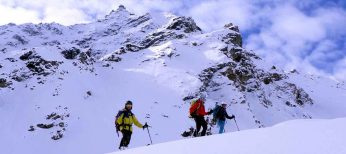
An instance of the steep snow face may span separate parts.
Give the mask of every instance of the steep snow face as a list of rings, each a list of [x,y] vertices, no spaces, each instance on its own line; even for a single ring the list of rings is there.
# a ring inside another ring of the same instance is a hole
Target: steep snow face
[[[195,153],[204,154],[211,154],[209,153],[218,154],[230,153],[253,154],[278,154],[276,153],[285,154],[323,154],[327,153],[338,154],[342,154],[346,153],[346,148],[344,145],[344,139],[346,135],[344,131],[346,128],[346,121],[345,117],[340,119],[326,120],[295,120],[278,124],[269,128],[259,129],[255,129],[244,131],[211,136],[200,138],[188,139],[154,145],[146,147],[131,149],[119,152],[115,152],[111,154],[158,154],[162,153],[173,154]]]
[[[4,153],[47,153],[47,150],[56,149],[48,153],[104,153],[117,149],[119,141],[114,128],[114,117],[128,99],[134,102],[133,111],[142,123],[147,122],[151,125],[152,138],[155,143],[165,142],[182,138],[180,134],[195,124],[188,116],[188,109],[192,100],[202,93],[207,94],[207,109],[213,108],[216,102],[226,101],[230,106],[227,111],[236,116],[240,129],[246,129],[270,126],[286,120],[301,118],[330,118],[346,116],[345,92],[346,88],[345,83],[334,81],[326,78],[307,75],[298,71],[286,72],[267,63],[254,53],[242,48],[242,39],[237,26],[229,23],[219,30],[209,33],[204,33],[191,18],[177,16],[170,14],[147,14],[140,16],[130,13],[123,6],[94,23],[74,25],[67,27],[57,24],[33,24],[15,25],[11,24],[0,27],[0,118],[1,123],[0,127],[1,145],[5,145]],[[135,129],[130,147],[145,146],[149,142],[146,131]],[[236,130],[235,125],[229,122],[226,127],[227,132]],[[217,132],[216,128],[212,128],[210,132]]]

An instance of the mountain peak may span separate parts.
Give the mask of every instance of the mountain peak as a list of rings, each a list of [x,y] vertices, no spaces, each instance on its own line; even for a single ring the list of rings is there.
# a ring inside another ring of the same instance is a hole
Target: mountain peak
[[[232,23],[229,23],[225,25],[224,28],[227,28],[234,31],[239,32],[240,32],[239,29],[240,28]]]
[[[116,10],[112,10],[109,14],[105,16],[105,19],[114,19],[112,18],[118,19],[123,17],[127,17],[131,15],[135,15],[134,14],[130,12],[126,9],[124,5],[119,5],[117,9]]]
[[[117,10],[126,10],[126,9],[124,5],[119,5]]]
[[[183,16],[175,18],[173,20],[167,28],[168,29],[172,30],[173,29],[178,30],[182,30],[186,33],[194,32],[198,31],[202,31],[200,27],[198,27],[194,20],[190,17],[186,17]]]

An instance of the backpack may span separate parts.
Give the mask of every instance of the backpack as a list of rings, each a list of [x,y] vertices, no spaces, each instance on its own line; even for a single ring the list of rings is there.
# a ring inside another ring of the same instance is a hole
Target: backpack
[[[216,104],[213,110],[213,114],[212,112],[213,116],[213,120],[211,121],[216,122],[217,121],[220,115],[218,114],[221,108],[221,106]]]
[[[198,99],[197,100],[193,100],[191,103],[189,111],[190,111],[190,116],[192,117],[196,116],[196,114],[197,112],[200,107],[196,108],[195,110],[191,112],[192,108],[196,105],[197,105]]]
[[[119,110],[119,111],[116,116],[115,119],[116,130],[119,131],[120,129],[121,124],[118,124],[117,122],[122,113],[124,113],[124,111],[123,110]],[[125,116],[124,114],[123,119],[124,121]]]

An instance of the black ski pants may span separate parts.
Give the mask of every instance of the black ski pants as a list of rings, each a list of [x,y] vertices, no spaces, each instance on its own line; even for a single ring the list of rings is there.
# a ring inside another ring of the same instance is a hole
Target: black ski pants
[[[204,118],[203,116],[195,116],[194,119],[196,123],[196,130],[193,135],[196,137],[197,135],[198,137],[198,134],[202,126],[202,129],[201,136],[205,136],[207,128],[207,123]]]
[[[132,132],[128,130],[124,130],[120,131],[122,132],[122,137],[119,148],[122,147],[128,147],[129,144],[131,139]]]

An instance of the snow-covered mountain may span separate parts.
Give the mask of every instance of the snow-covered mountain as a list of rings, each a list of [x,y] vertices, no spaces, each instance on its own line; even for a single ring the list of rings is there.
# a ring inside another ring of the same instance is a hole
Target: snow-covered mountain
[[[294,70],[287,72],[267,63],[253,52],[242,48],[242,37],[237,26],[230,23],[216,31],[208,32],[201,30],[192,18],[163,13],[138,16],[127,11],[124,6],[119,6],[117,10],[113,11],[103,19],[87,24],[80,24],[66,27],[56,23],[46,24],[29,24],[17,25],[11,24],[0,26],[0,144],[4,153],[103,153],[113,151],[117,148],[119,140],[114,129],[114,117],[118,110],[122,108],[126,99],[135,102],[133,111],[142,123],[147,122],[152,126],[151,131],[154,143],[170,141],[182,138],[180,134],[195,124],[188,116],[189,102],[203,92],[207,94],[207,108],[213,108],[216,102],[224,101],[229,103],[228,112],[236,116],[240,129],[267,127],[286,120],[304,118],[333,118],[346,116],[346,87],[344,83]],[[130,147],[144,146],[149,142],[146,132],[135,128]],[[236,131],[234,123],[227,123],[226,132]]]

